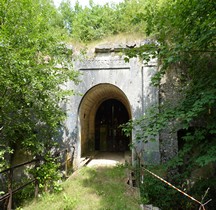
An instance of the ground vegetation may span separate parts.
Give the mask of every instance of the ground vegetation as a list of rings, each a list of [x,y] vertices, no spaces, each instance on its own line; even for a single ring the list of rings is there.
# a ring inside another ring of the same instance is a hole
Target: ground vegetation
[[[21,209],[25,210],[29,209],[33,210],[46,209],[51,209],[55,210],[62,209],[68,210],[75,209],[107,209],[130,210],[136,210],[140,209],[139,204],[139,198],[138,191],[130,187],[126,182],[127,179],[126,174],[127,168],[121,164],[117,166],[106,166],[84,167],[80,170],[75,172],[70,178],[61,185],[64,190],[56,194],[46,194],[37,201],[39,202],[33,202],[30,204],[26,205]]]
[[[101,39],[114,34],[136,32],[148,38],[145,45],[128,50],[126,60],[136,56],[147,62],[152,58],[158,58],[160,68],[152,80],[152,85],[163,87],[162,81],[174,73],[175,77],[172,81],[179,99],[174,100],[168,97],[161,97],[160,105],[149,110],[146,115],[137,120],[129,122],[125,128],[126,132],[138,126],[141,132],[137,133],[137,140],[148,141],[153,138],[167,126],[173,125],[171,131],[176,133],[182,129],[181,136],[182,143],[177,155],[166,166],[166,172],[173,168],[176,172],[172,179],[175,184],[190,192],[200,200],[206,188],[210,187],[209,198],[213,198],[215,190],[216,132],[216,83],[215,42],[216,29],[215,20],[216,16],[215,1],[209,0],[126,0],[118,4],[108,4],[100,6],[91,1],[89,7],[82,7],[77,2],[73,8],[68,0],[63,1],[57,10],[50,0],[21,0],[15,1],[2,0],[0,4],[0,97],[0,158],[6,160],[12,160],[17,145],[21,145],[24,150],[33,155],[42,154],[47,150],[51,151],[55,144],[55,140],[64,117],[64,113],[58,104],[63,100],[68,92],[62,90],[60,85],[70,80],[76,81],[77,75],[72,69],[70,62],[72,54],[71,48],[62,41],[72,39],[86,43]],[[185,209],[192,209],[196,208],[188,201],[179,201],[178,195],[165,203],[166,187],[157,187],[164,192],[161,202],[155,197],[157,193],[152,189],[155,184],[150,177],[146,183],[152,191],[143,191],[143,201],[155,203],[166,209],[176,209],[176,205],[181,202]],[[203,176],[199,171],[209,170],[208,176]],[[1,161],[0,168],[5,167],[9,162]],[[215,199],[208,206],[213,209]],[[169,178],[169,173],[163,174]],[[56,68],[59,63],[61,68]],[[194,177],[194,172],[199,175]]]

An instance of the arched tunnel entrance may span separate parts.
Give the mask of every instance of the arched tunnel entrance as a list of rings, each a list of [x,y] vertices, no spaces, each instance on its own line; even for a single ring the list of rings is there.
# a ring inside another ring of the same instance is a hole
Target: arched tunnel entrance
[[[81,157],[89,156],[93,152],[97,151],[112,152],[123,152],[129,150],[129,144],[131,140],[130,138],[125,136],[119,126],[120,125],[127,122],[131,117],[130,105],[128,100],[125,94],[117,87],[111,84],[106,83],[97,85],[92,88],[84,95],[79,108],[79,122],[80,126],[79,133],[80,151]]]

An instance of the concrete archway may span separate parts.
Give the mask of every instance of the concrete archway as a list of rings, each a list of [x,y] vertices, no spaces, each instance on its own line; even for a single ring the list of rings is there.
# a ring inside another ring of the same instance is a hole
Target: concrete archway
[[[112,102],[110,101],[114,102],[116,107],[123,107],[127,113],[128,115],[128,119],[131,119],[131,111],[130,104],[126,96],[123,91],[116,86],[108,83],[103,83],[95,86],[90,89],[83,97],[79,107],[79,118],[80,130],[79,134],[80,148],[81,152],[80,150],[81,157],[83,157],[87,156],[93,152],[98,149],[101,150],[103,149],[99,148],[96,142],[96,129],[97,131],[95,122],[98,111],[102,104]],[[121,151],[120,147],[118,151]]]

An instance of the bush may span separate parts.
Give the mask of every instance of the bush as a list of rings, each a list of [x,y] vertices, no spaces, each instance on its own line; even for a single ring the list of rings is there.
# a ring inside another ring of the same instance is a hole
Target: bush
[[[140,184],[140,188],[141,202],[144,204],[152,204],[162,209],[170,209],[170,210],[174,209],[176,210],[176,202],[173,198],[176,196],[177,192],[164,183],[146,172],[145,171],[144,176],[143,183]]]
[[[141,202],[144,204],[152,204],[164,210],[190,210],[199,209],[200,205],[190,199],[176,190],[175,190],[160,180],[153,176],[147,172],[145,172],[144,175],[143,183],[140,183],[140,190]],[[211,199],[213,200],[205,206],[205,210],[213,210],[216,205],[215,197],[216,189],[216,178],[206,179],[203,178],[193,183],[193,186],[189,189],[184,190],[190,195],[199,201],[203,201],[201,202],[204,203]],[[172,176],[173,180],[176,181],[175,186],[180,189],[182,189],[183,183],[189,180],[183,179],[176,182],[178,176]],[[149,169],[154,172],[160,176],[164,176],[160,174],[166,174],[157,169],[163,166],[159,166]],[[208,192],[203,200],[202,199],[205,193],[208,188],[209,188]]]

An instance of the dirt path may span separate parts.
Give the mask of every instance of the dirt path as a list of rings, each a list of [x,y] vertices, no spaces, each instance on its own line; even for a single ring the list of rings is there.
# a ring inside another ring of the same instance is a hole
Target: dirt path
[[[129,154],[122,152],[101,152],[97,154],[87,165],[89,167],[107,166],[114,166],[120,164],[124,164],[125,162],[125,156]]]

